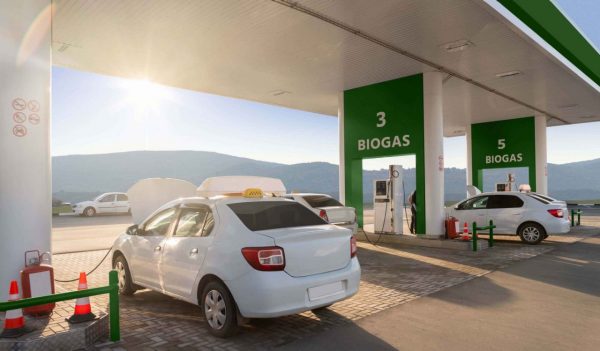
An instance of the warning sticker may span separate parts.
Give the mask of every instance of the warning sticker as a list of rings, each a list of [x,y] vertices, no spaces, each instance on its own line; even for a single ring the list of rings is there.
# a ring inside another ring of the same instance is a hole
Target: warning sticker
[[[12,102],[12,106],[15,110],[20,111],[24,110],[27,106],[27,104],[25,100],[21,98],[15,98]],[[39,109],[39,106],[38,107]]]
[[[27,105],[29,110],[32,112],[39,112],[40,108],[40,103],[36,100],[30,100]]]
[[[13,134],[18,137],[23,137],[27,135],[27,129],[25,126],[18,124],[13,127]]]
[[[40,119],[39,115],[34,113],[35,114],[30,114],[28,119],[31,124],[35,125],[39,124],[40,120]]]
[[[27,118],[25,114],[22,112],[15,112],[13,115],[13,119],[15,123],[23,123],[25,122]]]

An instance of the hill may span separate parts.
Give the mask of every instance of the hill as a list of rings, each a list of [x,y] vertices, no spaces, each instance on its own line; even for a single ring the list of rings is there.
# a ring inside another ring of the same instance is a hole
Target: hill
[[[135,151],[109,154],[56,156],[52,158],[53,184],[53,195],[63,201],[74,202],[92,198],[99,193],[110,191],[125,191],[138,180],[150,177],[171,177],[187,180],[198,185],[207,177],[223,175],[251,175],[275,177],[283,180],[288,190],[318,192],[338,197],[338,166],[324,162],[302,163],[289,165],[255,160],[211,152],[197,151]],[[600,174],[600,159],[559,165],[548,165],[550,194],[560,199],[591,199],[600,198],[600,186],[595,175]],[[464,198],[466,178],[465,169],[447,168],[445,172],[445,201],[455,201]],[[374,179],[387,179],[387,170],[364,170],[363,185],[366,203],[372,198],[372,183]],[[415,188],[415,169],[406,169],[404,174],[406,192]],[[486,175],[485,184],[493,184],[504,179],[505,175],[496,174]],[[517,179],[526,179],[525,173],[517,172]]]

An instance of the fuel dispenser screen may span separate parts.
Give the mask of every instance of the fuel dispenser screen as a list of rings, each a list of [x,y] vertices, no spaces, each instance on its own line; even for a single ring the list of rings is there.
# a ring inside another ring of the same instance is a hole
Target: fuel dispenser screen
[[[376,191],[376,196],[386,196],[387,194],[387,192],[386,181],[376,181],[376,186],[375,193]]]

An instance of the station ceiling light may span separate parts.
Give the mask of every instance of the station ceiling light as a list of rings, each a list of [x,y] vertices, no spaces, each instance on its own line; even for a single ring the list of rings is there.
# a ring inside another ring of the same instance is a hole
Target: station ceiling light
[[[515,71],[510,71],[499,73],[498,72],[495,76],[498,78],[504,78],[516,76],[522,74],[522,72],[517,70],[513,70]]]
[[[448,52],[455,52],[462,51],[474,45],[473,43],[468,40],[464,39],[460,39],[462,40],[459,40],[448,43],[442,45],[440,46]]]
[[[578,106],[578,104],[573,103],[571,104],[566,104],[557,106],[558,108],[563,109],[569,109],[574,108]]]
[[[270,95],[275,96],[279,96],[287,94],[291,94],[291,92],[289,91],[282,90],[278,89],[280,90],[276,90],[269,92]]]

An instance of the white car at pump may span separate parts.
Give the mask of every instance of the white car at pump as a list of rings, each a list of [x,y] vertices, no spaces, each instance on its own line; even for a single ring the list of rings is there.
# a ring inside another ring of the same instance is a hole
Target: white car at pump
[[[327,222],[352,230],[352,234],[356,234],[358,227],[356,219],[356,210],[352,207],[346,207],[337,200],[327,194],[305,193],[293,193],[285,195],[285,197],[296,201],[302,204],[317,214]]]
[[[76,214],[91,217],[97,214],[106,214],[110,213],[114,214],[119,213],[130,213],[130,206],[127,194],[118,192],[112,192],[108,193],[104,193],[98,196],[94,200],[79,202],[72,206],[73,212]]]
[[[519,235],[522,241],[528,244],[537,244],[543,240],[551,234],[558,234],[569,233],[570,225],[566,203],[546,196],[534,193],[508,192],[491,192],[489,193],[481,193],[464,200],[451,208],[447,208],[447,215],[457,218],[461,225],[466,222],[471,230],[472,223],[476,222],[478,226],[487,226],[491,219],[495,225],[494,234]]]
[[[178,198],[163,205],[138,224],[132,226],[114,242],[113,266],[119,273],[119,289],[122,294],[132,294],[142,286],[201,306],[209,330],[220,338],[232,335],[243,318],[266,318],[282,316],[322,308],[357,294],[360,278],[360,267],[356,254],[356,242],[350,230],[326,223],[323,219],[299,203],[276,196],[266,196],[258,189],[247,189],[243,194],[227,192],[228,196]]]

